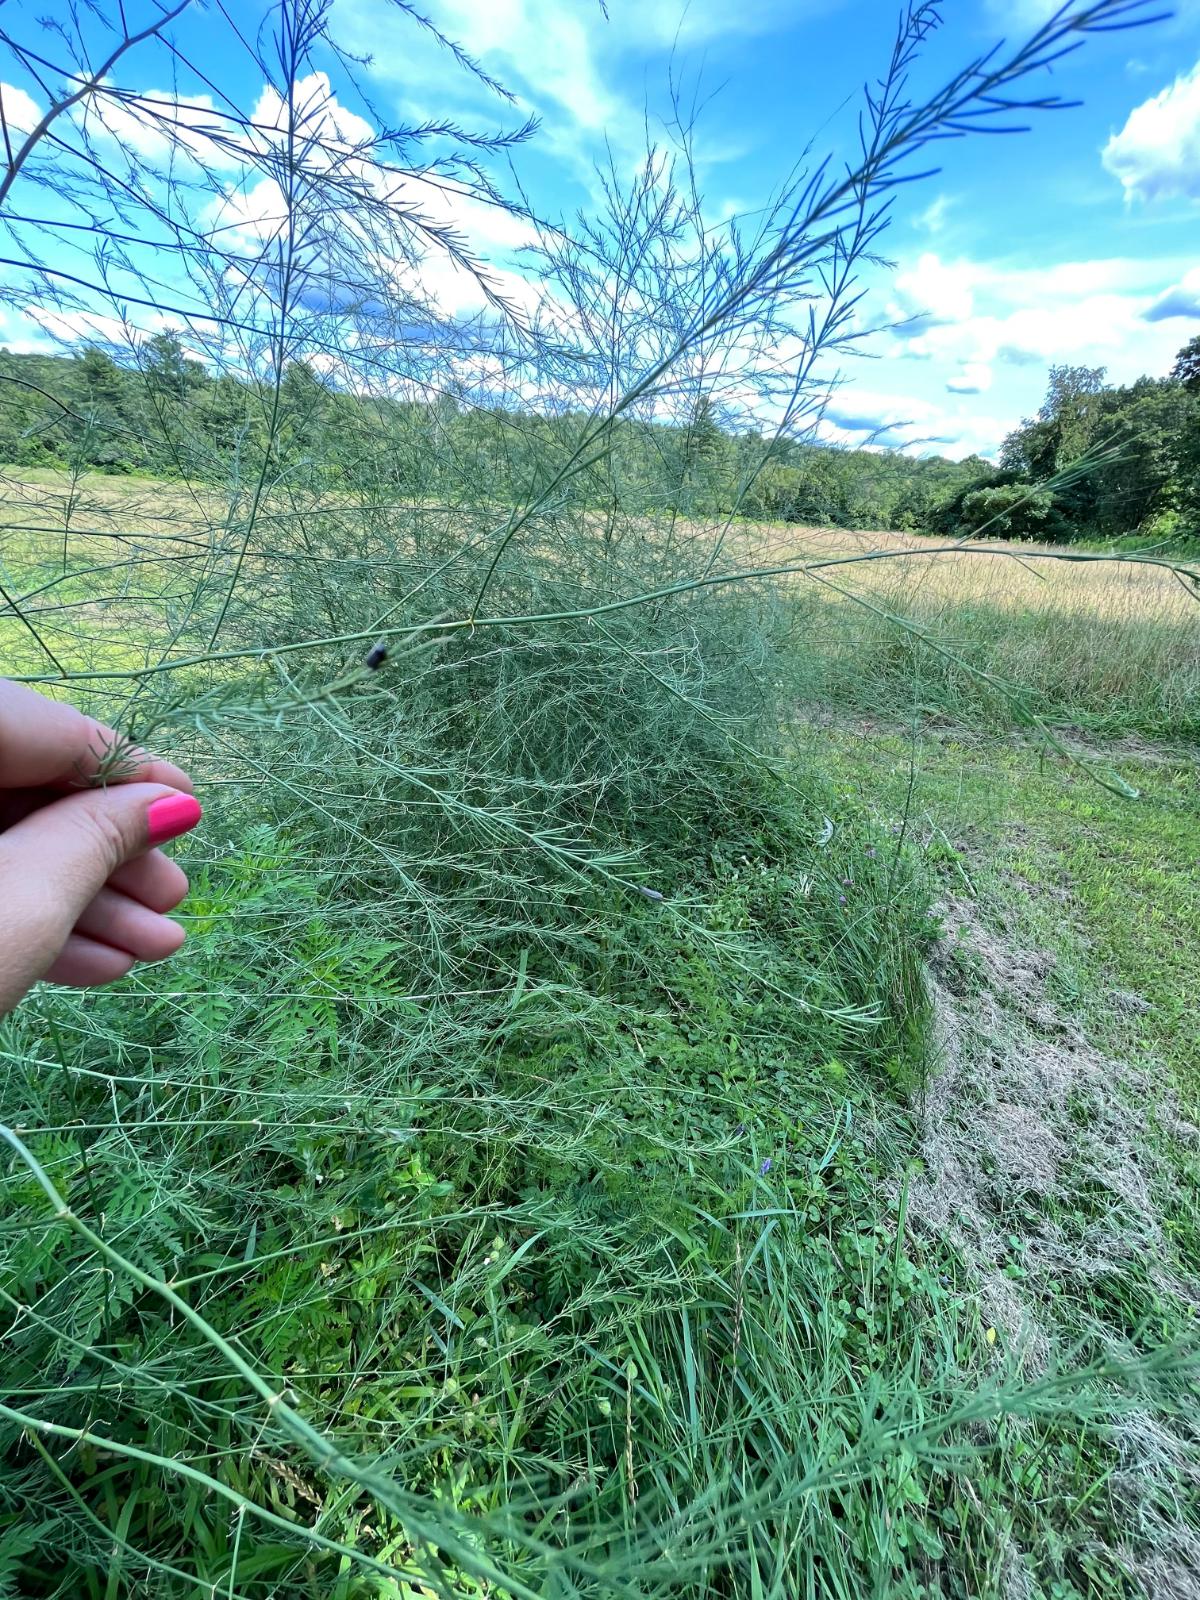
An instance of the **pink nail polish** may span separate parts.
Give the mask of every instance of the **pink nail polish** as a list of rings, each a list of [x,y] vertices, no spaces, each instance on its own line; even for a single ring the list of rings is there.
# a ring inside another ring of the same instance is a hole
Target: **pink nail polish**
[[[156,846],[180,836],[195,827],[202,817],[202,807],[192,796],[182,793],[178,793],[165,796],[155,801],[148,807],[147,818],[150,846]]]

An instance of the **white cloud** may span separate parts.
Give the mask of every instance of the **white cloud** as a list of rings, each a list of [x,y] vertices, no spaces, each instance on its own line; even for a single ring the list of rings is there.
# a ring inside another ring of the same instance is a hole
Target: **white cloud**
[[[141,312],[136,323],[98,311],[84,310],[60,310],[42,307],[29,307],[22,313],[28,320],[58,341],[70,344],[89,342],[133,347],[149,334],[167,330],[170,320],[161,312],[146,310]]]
[[[931,329],[955,324],[969,318],[973,309],[975,289],[983,270],[971,262],[944,262],[933,251],[922,254],[913,266],[898,273],[893,284],[894,298],[888,309],[889,320],[900,325],[896,329],[897,338],[916,339]]]
[[[830,398],[824,414],[837,425],[852,431],[862,431],[910,426],[937,416],[939,408],[931,403],[891,394],[860,385],[847,383],[838,388]]]
[[[278,150],[288,136],[289,126],[296,142],[302,147],[305,164],[315,162],[321,166],[342,165],[348,161],[370,159],[376,136],[371,124],[339,102],[327,73],[317,70],[294,82],[290,106],[272,85],[265,86],[251,115],[248,148],[262,150]]]
[[[143,160],[160,163],[183,153],[207,166],[228,169],[241,163],[246,142],[236,120],[216,108],[210,95],[189,96],[151,89],[135,93],[117,92],[109,81],[78,104],[74,114],[88,137],[112,139]]]
[[[907,395],[895,395],[848,383],[837,391],[828,404],[816,435],[823,441],[855,448],[886,448],[917,456],[934,454],[960,459],[972,454],[990,454],[1015,424],[1014,419],[990,415],[976,415],[961,406],[951,408]]]
[[[953,203],[950,197],[940,193],[928,206],[913,219],[913,227],[936,236],[944,230],[947,212]]]
[[[1176,197],[1200,198],[1200,61],[1190,71],[1133,110],[1120,132],[1112,135],[1102,153],[1104,166],[1121,181],[1127,199],[1149,200]]]
[[[619,99],[604,83],[593,45],[592,34],[605,26],[602,18],[585,16],[583,8],[567,8],[558,0],[495,0],[483,7],[474,0],[443,0],[435,12],[450,33],[468,40],[472,54],[529,85],[534,96],[547,95],[570,112],[572,119],[584,128],[601,134],[623,111]]]
[[[227,170],[251,166],[279,152],[291,123],[306,168],[352,167],[355,161],[370,160],[376,133],[368,122],[339,102],[327,74],[316,70],[294,83],[291,108],[275,88],[266,84],[248,118],[220,110],[208,94],[192,96],[151,89],[135,92],[119,91],[108,81],[81,103],[76,115],[89,135],[116,140],[136,156],[158,163],[182,152],[210,167]]]
[[[10,136],[28,134],[39,122],[43,114],[40,108],[27,92],[15,86],[0,82],[0,103]]]
[[[0,304],[0,346],[14,353],[53,353],[53,346],[40,326],[26,311],[14,306]]]
[[[264,177],[256,180],[249,178],[240,184],[229,184],[223,194],[209,202],[200,215],[200,225],[222,251],[253,253],[259,250],[263,243],[284,233],[288,222],[287,203],[275,178]]]
[[[961,370],[946,381],[946,388],[950,393],[977,394],[985,392],[992,387],[993,375],[990,365],[982,362],[973,362],[965,365]]]
[[[374,180],[377,190],[385,190],[390,203],[404,211],[416,236],[412,260],[389,264],[396,287],[428,298],[445,315],[464,316],[484,309],[489,303],[479,274],[455,259],[437,244],[438,237],[455,236],[472,258],[479,262],[491,290],[519,309],[532,314],[545,296],[546,289],[504,263],[513,252],[532,242],[536,234],[531,225],[506,210],[480,200],[456,181],[405,174],[380,173]]]
[[[965,412],[946,412],[941,418],[939,430],[942,441],[935,452],[955,460],[961,460],[972,454],[990,458],[995,456],[1003,439],[1018,425],[1018,417],[989,414],[969,414]],[[928,449],[910,448],[908,454],[929,454]]]
[[[883,358],[883,371],[905,376],[893,386],[915,392],[919,403],[892,398],[887,405],[869,402],[860,416],[847,411],[847,395],[838,396],[834,407],[843,426],[857,422],[861,431],[843,434],[858,443],[870,437],[868,423],[885,430],[875,435],[884,444],[919,452],[918,432],[940,441],[931,447],[945,454],[993,452],[1015,417],[1036,409],[1048,365],[1104,366],[1113,383],[1131,383],[1142,375],[1161,376],[1170,371],[1177,352],[1195,326],[1180,319],[1200,317],[1200,272],[1187,257],[1120,257],[1016,267],[964,259],[945,260],[928,251],[902,264],[888,311],[890,318],[933,307],[924,318],[884,331],[864,352]],[[897,423],[904,415],[915,425],[907,431]],[[976,415],[980,404],[999,415]]]
[[[533,227],[501,206],[491,204],[454,179],[402,170],[382,160],[373,125],[340,102],[326,73],[314,72],[294,84],[291,105],[271,86],[265,86],[251,115],[242,171],[204,208],[200,223],[221,249],[259,262],[233,268],[232,279],[272,291],[276,275],[273,242],[285,238],[292,223],[281,186],[271,172],[291,118],[306,171],[314,173],[322,200],[322,215],[300,217],[300,240],[290,267],[291,291],[296,300],[312,312],[357,310],[369,316],[392,318],[406,306],[452,316],[469,315],[489,305],[480,272],[493,292],[525,310],[533,310],[545,291],[506,264],[511,254],[535,239]],[[369,200],[381,201],[390,221],[378,224]],[[321,186],[323,174],[336,171],[336,187]],[[464,258],[478,263],[482,271],[473,271]]]
[[[1140,318],[1140,301],[1128,296],[1101,294],[1084,296],[1073,302],[1057,300],[1049,296],[1014,309],[978,316],[945,332],[953,337],[937,338],[943,330],[934,330],[927,341],[935,345],[935,354],[988,362],[998,359],[1020,363],[1024,356],[1048,362],[1088,360],[1088,364],[1113,364],[1134,353],[1131,347]],[[1144,352],[1135,353],[1139,363],[1144,359]]]
[[[641,65],[655,52],[663,57],[657,83],[667,84],[667,55],[676,46],[699,50],[727,39],[755,37],[843,6],[846,0],[616,0],[607,0],[607,21],[599,0],[429,0],[420,8],[448,38],[460,42],[483,67],[518,98],[520,110],[540,118],[539,149],[560,159],[585,185],[591,187],[594,162],[604,160],[606,144],[621,167],[630,168],[644,152],[646,133],[644,95],[627,90],[630,63]],[[447,52],[436,49],[429,34],[397,25],[397,11],[385,0],[339,0],[340,35],[350,47],[368,56],[371,75],[393,87],[406,116],[444,115],[451,107],[470,125],[495,122],[500,102],[471,80]],[[732,158],[728,128],[721,140],[701,140],[696,157],[702,166]]]
[[[928,252],[898,276],[890,316],[933,304],[938,309],[894,330],[882,353],[893,358],[929,361],[951,372],[946,386],[956,393],[978,393],[989,386],[986,374],[994,365],[1044,367],[1054,362],[1107,366],[1114,381],[1130,381],[1141,374],[1168,371],[1178,342],[1177,331],[1147,329],[1147,323],[1186,313],[1181,301],[1200,290],[1200,275],[1180,262],[1114,258],[1061,263],[1039,268],[1002,268],[971,261],[944,262]],[[1171,282],[1173,270],[1185,269],[1168,306],[1162,285]]]
[[[1142,313],[1146,322],[1157,322],[1175,318],[1200,319],[1200,267],[1186,273],[1180,281],[1170,286]]]

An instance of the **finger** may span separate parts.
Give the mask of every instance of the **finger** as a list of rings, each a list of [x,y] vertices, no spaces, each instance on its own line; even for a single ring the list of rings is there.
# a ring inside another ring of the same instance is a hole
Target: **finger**
[[[125,952],[143,962],[160,961],[175,953],[184,942],[185,934],[181,926],[126,895],[106,887],[101,889],[77,920],[74,931]]]
[[[109,877],[108,886],[128,896],[154,911],[164,913],[171,911],[184,899],[188,889],[188,879],[183,870],[160,850],[155,849],[128,862]]]
[[[201,810],[194,798],[158,785],[126,784],[72,793],[29,815],[0,834],[0,1014],[12,1005],[59,955],[79,918],[118,868],[152,847],[189,830],[200,820]]]
[[[175,765],[152,757],[135,746],[124,746],[115,730],[87,716],[69,704],[51,700],[23,686],[0,679],[0,788],[7,789],[87,782],[98,774],[107,754],[119,748],[122,757],[115,767],[111,782],[153,781],[189,793],[193,787],[187,774]]]
[[[80,935],[72,934],[45,976],[50,981],[71,987],[88,987],[108,984],[126,975],[136,963],[135,958],[127,953]]]

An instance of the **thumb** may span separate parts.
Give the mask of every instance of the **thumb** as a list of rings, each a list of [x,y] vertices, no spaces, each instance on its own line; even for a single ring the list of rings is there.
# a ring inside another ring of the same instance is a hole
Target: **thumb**
[[[152,847],[187,832],[201,819],[201,808],[193,797],[159,784],[131,783],[72,793],[35,811],[0,834],[0,964],[22,967],[27,984],[43,974],[59,953],[80,916],[118,867]]]

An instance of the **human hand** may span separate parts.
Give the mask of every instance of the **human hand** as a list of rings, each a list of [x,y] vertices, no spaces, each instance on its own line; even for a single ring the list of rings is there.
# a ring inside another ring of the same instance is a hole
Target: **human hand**
[[[0,679],[0,1015],[6,1014],[41,977],[78,988],[107,984],[125,975],[136,963],[159,961],[174,953],[185,940],[184,930],[164,914],[179,905],[189,886],[183,870],[155,847],[192,829],[202,814],[186,772],[137,750],[124,750],[105,787],[93,787],[107,754],[120,743],[113,731],[68,705],[47,699],[29,689]]]

